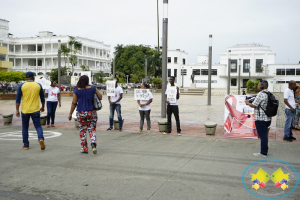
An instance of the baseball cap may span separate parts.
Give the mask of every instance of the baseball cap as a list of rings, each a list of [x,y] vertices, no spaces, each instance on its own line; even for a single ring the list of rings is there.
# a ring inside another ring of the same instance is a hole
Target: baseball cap
[[[26,72],[26,78],[28,78],[36,76],[35,73],[34,73],[30,71]]]

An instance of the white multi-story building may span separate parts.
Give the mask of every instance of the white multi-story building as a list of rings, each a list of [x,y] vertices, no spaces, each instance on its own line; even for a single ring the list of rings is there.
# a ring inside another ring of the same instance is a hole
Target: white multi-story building
[[[287,83],[291,80],[294,80],[300,84],[300,64],[275,64],[275,58],[276,54],[270,50],[270,47],[255,43],[253,44],[240,44],[227,48],[226,52],[220,54],[220,64],[212,64],[211,79],[212,83],[211,88],[227,89],[228,80],[230,83],[231,90],[237,90],[238,88],[239,70],[240,72],[240,87],[246,87],[246,84],[249,79],[253,81],[262,80],[267,80],[269,83],[269,91],[281,92],[288,87]],[[181,51],[174,51],[178,54],[175,54],[173,50],[168,50],[168,75],[170,74],[176,76],[177,74],[177,85],[186,88],[192,87],[192,73],[194,76],[194,83],[196,84],[196,88],[208,88],[208,54],[197,55],[197,64],[183,64],[180,61],[177,65],[172,62],[176,58],[186,58],[188,53]],[[228,69],[229,57],[230,59],[230,81],[229,79]]]
[[[43,75],[47,74],[53,69],[58,68],[58,40],[69,47],[68,43],[70,39],[69,36],[62,36],[54,35],[52,32],[46,31],[39,32],[39,35],[32,37],[24,37],[20,38],[14,37],[9,33],[9,21],[0,19],[0,46],[4,46],[8,48],[8,55],[9,61],[13,62],[13,68],[10,70],[21,71],[32,71],[39,75]],[[110,51],[110,45],[105,44],[102,42],[77,36],[74,38],[82,43],[82,49],[76,54],[78,59],[76,64],[74,67],[74,76],[76,76],[83,70],[79,67],[82,65],[88,66],[92,73],[96,73],[102,71],[109,76],[111,71],[110,62],[111,62]],[[61,54],[61,66],[71,67],[71,65],[65,57]]]

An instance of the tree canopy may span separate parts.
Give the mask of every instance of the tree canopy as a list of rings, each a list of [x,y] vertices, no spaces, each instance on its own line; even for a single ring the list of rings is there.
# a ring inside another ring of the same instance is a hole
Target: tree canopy
[[[148,76],[156,77],[161,75],[161,53],[150,48],[151,47],[146,47],[142,45],[137,46],[133,45],[124,46],[118,44],[115,48],[116,55],[115,58],[116,75],[120,78],[124,78],[128,75],[131,82],[141,82],[141,80],[145,78],[145,61],[147,58],[147,72]],[[113,63],[111,65],[113,68]]]
[[[12,82],[16,82],[17,84],[17,82],[26,80],[25,72],[15,71],[6,71],[2,70],[1,72],[0,70],[0,83],[4,86],[3,93],[4,95],[5,93],[5,91],[8,84]]]

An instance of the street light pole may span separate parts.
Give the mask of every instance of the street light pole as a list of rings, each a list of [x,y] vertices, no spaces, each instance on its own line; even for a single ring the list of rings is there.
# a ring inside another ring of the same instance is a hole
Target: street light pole
[[[130,75],[126,75],[127,79],[127,87],[128,85],[128,76]]]
[[[166,118],[166,100],[165,96],[167,77],[167,55],[168,41],[167,43],[168,37],[168,0],[163,0],[163,11],[164,9],[163,16],[163,41],[162,60],[162,85],[161,104],[161,116],[162,118]]]
[[[238,72],[238,95],[240,95],[240,78],[241,64],[241,58],[239,58]]]
[[[147,57],[145,60],[145,83],[147,83]]]
[[[227,64],[228,70],[228,78],[227,91],[227,95],[230,95],[230,83],[231,83],[230,79],[231,65],[231,50],[228,50],[228,66]]]
[[[60,92],[61,90],[61,85],[60,87],[61,83],[61,40],[58,40],[58,85]],[[70,87],[71,89],[71,84]]]
[[[208,101],[207,105],[211,105],[211,78],[212,62],[212,35],[209,35],[209,54],[208,69]]]
[[[112,53],[114,54],[113,65],[113,78],[115,78],[115,62],[116,56],[116,52]]]

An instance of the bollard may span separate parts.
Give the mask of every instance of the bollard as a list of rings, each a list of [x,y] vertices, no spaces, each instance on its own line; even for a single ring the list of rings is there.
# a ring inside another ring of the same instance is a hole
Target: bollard
[[[2,114],[3,118],[4,124],[11,124],[12,123],[13,113],[5,113],[7,114]]]
[[[118,120],[114,120],[114,130],[119,130],[119,121]],[[124,124],[124,119],[122,119],[122,124]]]
[[[216,128],[217,124],[217,122],[213,122],[209,121],[211,122],[206,122],[204,123],[206,132],[206,135],[215,135]]]
[[[47,116],[48,115],[44,114],[40,116],[40,119],[41,125],[46,125]]]
[[[77,118],[73,118],[74,120],[75,128],[78,128],[78,123]]]
[[[167,121],[159,121],[158,124],[159,128],[159,132],[166,132],[167,130]]]

